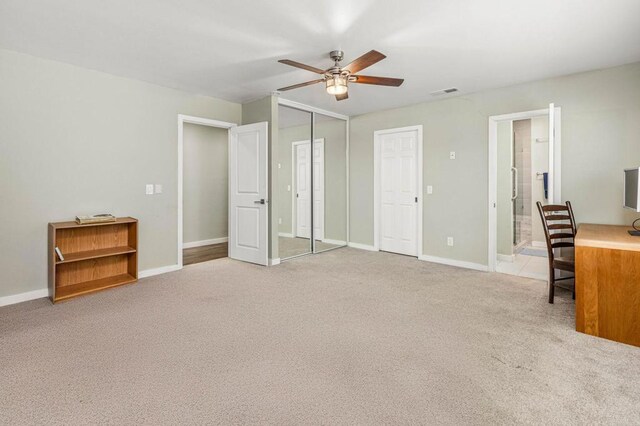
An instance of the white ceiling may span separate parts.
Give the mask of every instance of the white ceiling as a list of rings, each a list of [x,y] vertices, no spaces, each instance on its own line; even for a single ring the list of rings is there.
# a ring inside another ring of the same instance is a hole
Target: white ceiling
[[[341,48],[346,54],[344,64],[373,48],[387,55],[387,59],[366,70],[363,74],[406,78],[404,85],[400,88],[350,85],[350,100],[338,102],[317,85],[286,92],[282,97],[349,115],[431,100],[430,92],[454,86],[467,93],[560,75],[640,61],[640,0],[359,0],[289,0],[267,1],[245,0],[222,1],[208,0],[1,0],[0,5],[0,47],[184,90],[239,102],[260,98],[280,87],[316,78],[315,74],[277,63],[277,59],[288,58],[325,69],[332,64],[327,55],[330,50]]]

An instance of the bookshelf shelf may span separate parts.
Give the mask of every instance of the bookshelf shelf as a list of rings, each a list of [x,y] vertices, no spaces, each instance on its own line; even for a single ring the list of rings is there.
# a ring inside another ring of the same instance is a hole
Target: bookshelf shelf
[[[50,297],[54,303],[82,295],[130,283],[137,281],[137,255],[138,237],[137,228],[138,222],[135,218],[119,218],[114,222],[97,223],[80,225],[74,222],[49,223],[49,281]],[[60,259],[56,253],[57,246],[65,260]]]
[[[137,250],[135,248],[127,246],[122,247],[117,247],[93,250],[86,251],[74,253],[69,253],[64,256],[64,261],[57,259],[56,264],[70,263],[90,259],[113,256],[124,254],[133,253]]]

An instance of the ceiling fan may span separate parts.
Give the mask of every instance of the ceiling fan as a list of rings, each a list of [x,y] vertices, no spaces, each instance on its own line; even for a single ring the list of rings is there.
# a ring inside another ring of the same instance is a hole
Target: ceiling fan
[[[356,59],[344,67],[340,67],[339,62],[343,60],[344,55],[343,51],[336,50],[329,53],[330,58],[335,62],[334,66],[324,70],[311,66],[287,59],[278,60],[278,62],[295,67],[303,69],[322,75],[322,78],[281,88],[277,91],[286,91],[319,83],[324,82],[328,93],[335,96],[338,101],[340,101],[348,98],[348,83],[366,84],[399,87],[404,81],[404,79],[358,75],[356,73],[380,61],[387,57],[374,49]]]

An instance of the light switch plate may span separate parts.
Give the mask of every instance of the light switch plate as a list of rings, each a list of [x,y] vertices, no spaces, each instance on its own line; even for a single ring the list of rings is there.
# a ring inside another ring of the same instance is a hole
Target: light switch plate
[[[156,194],[160,194],[164,191],[163,190],[162,184],[155,184],[155,192]]]
[[[290,192],[291,190],[291,185],[287,185],[287,191]]]
[[[429,185],[427,187],[427,194],[433,194],[433,186]]]
[[[447,240],[447,245],[450,246],[454,246],[454,242],[453,237],[448,237]]]
[[[146,184],[146,195],[153,195],[154,193],[154,185],[152,184]]]
[[[282,224],[282,218],[279,218],[278,221],[279,224]]]
[[[456,153],[455,151],[451,151],[450,154],[449,158],[452,160],[455,160],[456,158]]]

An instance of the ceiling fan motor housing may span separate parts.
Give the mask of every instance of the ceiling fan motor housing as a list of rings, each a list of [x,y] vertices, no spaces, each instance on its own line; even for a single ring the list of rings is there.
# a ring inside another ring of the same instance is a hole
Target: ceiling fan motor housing
[[[344,56],[344,52],[340,50],[334,50],[329,53],[330,58],[336,62],[338,62],[342,61]]]

